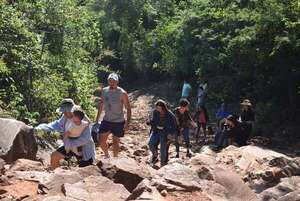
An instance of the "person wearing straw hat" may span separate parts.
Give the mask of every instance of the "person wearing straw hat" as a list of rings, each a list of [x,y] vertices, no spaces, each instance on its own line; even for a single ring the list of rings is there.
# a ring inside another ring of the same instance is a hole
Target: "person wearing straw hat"
[[[247,144],[246,143],[250,135],[251,135],[253,124],[255,120],[255,115],[253,110],[252,109],[252,104],[250,100],[248,99],[244,99],[240,104],[242,107],[240,116],[240,120],[242,123],[244,130],[243,137],[241,141],[241,145],[243,146]]]
[[[91,129],[89,126],[83,130],[80,136],[76,139],[70,139],[68,138],[64,140],[64,146],[59,147],[58,149],[51,154],[50,169],[54,170],[56,168],[60,166],[60,160],[67,158],[67,153],[65,147],[73,148],[78,147],[82,147],[82,151],[81,156],[74,155],[78,161],[79,167],[83,167],[85,166],[92,165],[95,158],[95,146],[91,136]],[[62,100],[60,106],[57,111],[63,114],[59,119],[47,124],[41,124],[34,128],[36,130],[53,131],[60,132],[62,139],[64,134],[67,130],[69,124],[72,122],[73,114],[72,110],[75,105],[74,101],[69,98]],[[87,117],[84,118],[89,121]]]

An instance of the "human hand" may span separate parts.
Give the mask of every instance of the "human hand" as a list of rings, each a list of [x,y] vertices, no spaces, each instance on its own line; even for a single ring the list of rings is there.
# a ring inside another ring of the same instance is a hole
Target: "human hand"
[[[193,121],[191,123],[192,128],[197,128],[197,124]]]

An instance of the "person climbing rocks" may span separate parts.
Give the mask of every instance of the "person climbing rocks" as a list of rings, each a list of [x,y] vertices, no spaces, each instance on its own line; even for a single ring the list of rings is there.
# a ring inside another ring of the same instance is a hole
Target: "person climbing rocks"
[[[89,126],[85,128],[77,139],[72,139],[66,138],[64,141],[64,146],[59,147],[58,149],[51,154],[50,169],[54,170],[55,169],[60,166],[60,160],[68,158],[65,146],[66,147],[74,148],[78,147],[82,147],[82,151],[81,156],[74,155],[78,161],[79,167],[84,167],[90,165],[92,165],[95,159],[95,146],[91,136],[91,130]],[[63,138],[64,133],[67,131],[68,125],[72,123],[73,114],[72,109],[75,104],[73,100],[69,98],[63,99],[57,111],[63,115],[57,120],[47,124],[41,124],[36,127],[35,126],[35,130],[54,131],[61,133],[61,138]],[[89,121],[87,117],[85,117],[85,120]]]
[[[184,83],[182,88],[181,99],[189,99],[190,97],[190,93],[192,89],[192,88],[188,81],[186,80],[184,80]]]
[[[206,135],[206,131],[207,125],[209,121],[209,117],[206,108],[203,106],[198,106],[197,111],[194,116],[194,120],[195,120],[197,124],[196,137],[196,143],[200,142],[199,141],[200,133],[202,130],[203,134],[203,142],[205,143],[207,139]]]
[[[83,110],[80,106],[76,105],[74,105],[72,109],[72,111],[73,115],[72,120],[70,123],[66,125],[66,131],[65,131],[63,140],[64,142],[67,138],[72,139],[78,139],[84,130],[89,126],[90,122],[85,120],[84,121],[85,115],[85,114]],[[71,152],[77,155],[77,156],[81,156],[82,155],[81,153],[82,147],[66,147],[65,145],[65,149],[68,155]]]
[[[172,140],[177,128],[176,121],[176,119],[174,115],[168,108],[166,102],[162,100],[158,100],[155,104],[155,108],[153,111],[152,118],[150,121],[151,128],[151,132],[148,145],[149,145],[149,148],[152,153],[152,157],[150,163],[151,165],[155,165],[156,162],[158,162],[158,146],[160,143],[160,161],[161,167],[167,164],[168,160],[168,144],[168,140]]]
[[[193,120],[190,114],[189,109],[189,101],[186,99],[182,99],[181,101],[180,99],[179,107],[175,108],[174,112],[177,122],[177,124],[178,128],[175,137],[175,143],[176,149],[177,155],[176,153],[176,158],[179,158],[180,146],[182,140],[180,139],[183,137],[186,147],[187,151],[186,150],[186,155],[187,157],[191,157],[190,148],[190,136],[189,138],[190,131],[190,127],[194,127],[195,128],[197,126],[195,122]]]
[[[239,104],[243,107],[241,109],[240,120],[242,123],[244,130],[244,134],[242,139],[241,140],[241,145],[243,146],[247,144],[247,141],[251,134],[254,122],[255,122],[255,114],[252,108],[252,104],[250,100],[249,99],[245,99]]]
[[[96,123],[98,122],[103,109],[105,113],[99,129],[99,143],[105,155],[105,158],[110,158],[107,141],[110,132],[113,136],[113,157],[118,157],[119,151],[119,147],[120,139],[124,136],[125,132],[128,128],[131,118],[131,108],[127,92],[125,90],[118,86],[119,82],[119,76],[115,73],[110,73],[107,79],[108,83],[108,87],[103,88],[101,95],[101,101],[100,101],[96,118]],[[127,118],[125,119],[123,110],[125,106],[127,113]]]
[[[242,127],[242,125],[238,120],[238,116],[236,115],[230,115],[225,119],[224,130],[225,138],[229,139],[228,140],[228,145],[231,145],[242,146],[242,140],[244,137],[244,131]]]

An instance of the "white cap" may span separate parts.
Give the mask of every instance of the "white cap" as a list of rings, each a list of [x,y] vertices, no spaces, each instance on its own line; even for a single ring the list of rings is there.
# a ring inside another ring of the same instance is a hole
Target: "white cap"
[[[107,80],[112,79],[116,81],[119,81],[119,76],[115,73],[111,73],[111,75],[110,73],[107,79]]]

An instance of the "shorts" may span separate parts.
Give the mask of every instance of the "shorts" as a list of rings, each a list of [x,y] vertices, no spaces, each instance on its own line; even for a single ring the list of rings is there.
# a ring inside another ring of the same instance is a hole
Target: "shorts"
[[[88,166],[93,164],[93,160],[91,157],[90,159],[86,161],[82,160],[82,157],[81,156],[77,156],[76,154],[71,151],[68,154],[66,151],[64,146],[60,146],[62,147],[59,147],[56,151],[60,153],[65,156],[65,160],[66,159],[72,156],[75,156],[78,162],[79,167],[83,167]]]
[[[124,135],[124,129],[125,121],[123,122],[110,122],[103,120],[101,123],[99,130],[99,134],[101,135],[103,133],[111,132],[114,136],[119,137],[123,137]]]

